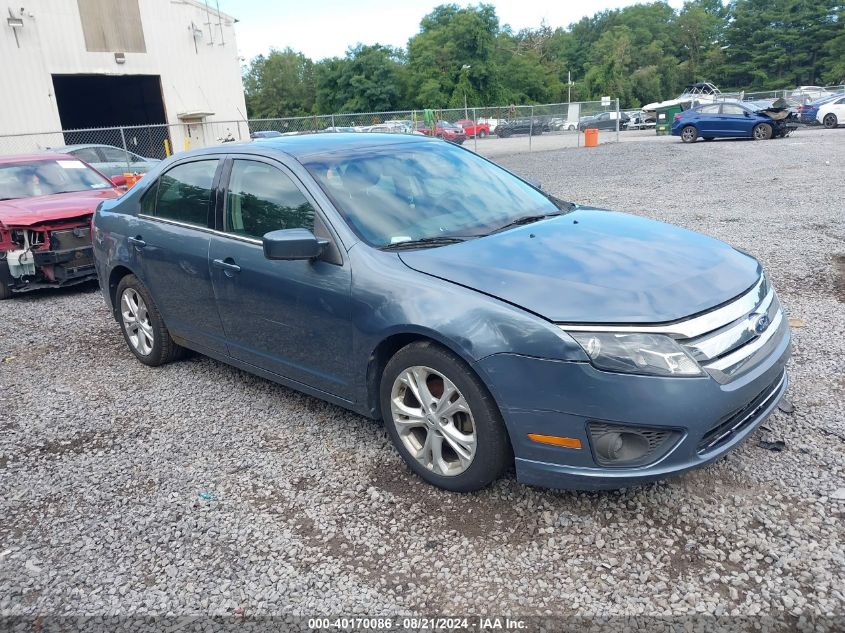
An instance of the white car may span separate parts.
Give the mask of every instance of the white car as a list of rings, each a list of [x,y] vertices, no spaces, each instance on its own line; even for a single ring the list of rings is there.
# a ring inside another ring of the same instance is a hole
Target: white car
[[[827,103],[820,106],[816,117],[818,122],[822,124],[827,128],[836,128],[838,125],[845,124],[845,94],[842,97]]]
[[[817,86],[798,86],[791,94],[792,98],[801,102],[806,101],[811,101],[836,94],[823,87]]]

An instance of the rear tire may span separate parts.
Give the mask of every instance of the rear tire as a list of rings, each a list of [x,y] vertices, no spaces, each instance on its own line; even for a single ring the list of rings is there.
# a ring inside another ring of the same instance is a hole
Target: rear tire
[[[394,446],[413,472],[432,485],[455,492],[469,492],[484,488],[498,478],[512,461],[512,452],[502,416],[490,393],[469,366],[452,352],[429,341],[409,344],[397,352],[387,364],[381,378],[380,397],[382,416]]]
[[[764,123],[759,123],[753,128],[752,133],[752,138],[755,140],[768,140],[772,138],[773,133],[773,129],[771,125]]]
[[[156,305],[145,285],[134,275],[123,276],[117,287],[115,298],[121,329],[129,349],[139,361],[146,365],[155,367],[177,360],[184,354],[184,349],[173,341]]]
[[[824,127],[828,129],[832,129],[838,127],[838,120],[836,114],[830,113],[824,116],[823,123]]]
[[[688,125],[683,128],[681,132],[681,138],[684,143],[691,143],[695,141],[698,137],[698,131],[694,126]]]

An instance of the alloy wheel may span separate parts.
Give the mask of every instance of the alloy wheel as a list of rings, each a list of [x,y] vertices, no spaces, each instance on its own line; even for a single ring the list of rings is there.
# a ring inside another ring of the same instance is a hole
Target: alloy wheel
[[[682,131],[682,140],[689,143],[695,141],[697,137],[697,130],[691,126],[686,126]]]
[[[477,444],[476,426],[468,402],[451,380],[440,372],[424,366],[412,366],[399,373],[393,384],[390,397],[391,419],[404,446],[413,458],[427,469],[441,476],[456,476],[466,471],[472,463],[475,456]]]
[[[837,117],[833,114],[827,114],[824,118],[823,123],[826,128],[833,128],[837,127],[838,122]]]
[[[120,303],[123,326],[130,344],[139,354],[146,356],[151,353],[155,342],[154,330],[151,322],[146,304],[138,292],[132,288],[126,288],[122,294]]]

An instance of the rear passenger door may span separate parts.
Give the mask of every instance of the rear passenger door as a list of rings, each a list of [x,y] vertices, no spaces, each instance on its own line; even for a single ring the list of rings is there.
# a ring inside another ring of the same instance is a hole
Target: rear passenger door
[[[218,233],[213,236],[209,255],[214,291],[230,355],[247,363],[344,399],[351,399],[349,356],[351,352],[351,272],[338,241],[319,212],[315,201],[293,173],[277,162],[256,157],[236,157],[228,164],[222,217],[218,217]],[[304,228],[331,242],[322,257],[315,260],[283,261],[265,259],[261,237],[272,230]]]
[[[143,194],[137,223],[129,227],[127,248],[134,254],[139,265],[138,273],[150,291],[171,333],[209,351],[225,354],[226,350],[222,326],[214,298],[208,262],[208,254],[213,224],[218,182],[222,161],[220,157],[200,156],[174,165],[161,175],[156,183]]]

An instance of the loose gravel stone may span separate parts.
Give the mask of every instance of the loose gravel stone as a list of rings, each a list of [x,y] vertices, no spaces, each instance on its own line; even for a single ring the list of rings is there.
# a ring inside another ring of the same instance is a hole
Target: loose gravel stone
[[[841,262],[845,254],[845,130],[820,130],[766,142],[721,141],[683,145],[675,139],[648,137],[615,145],[505,156],[499,161],[564,199],[640,214],[710,234],[756,255],[766,268],[789,315],[806,324],[794,330],[794,355],[790,364],[792,415],[777,411],[752,439],[715,464],[656,484],[605,493],[550,491],[518,485],[511,473],[485,491],[465,496],[439,491],[414,478],[396,455],[381,424],[197,355],[156,370],[134,360],[94,287],[28,293],[0,305],[0,615],[305,615],[366,613],[576,615],[766,614],[811,623],[821,615],[845,615],[843,531],[845,468],[845,302]],[[772,453],[756,447],[757,439],[784,439],[787,450]]]

